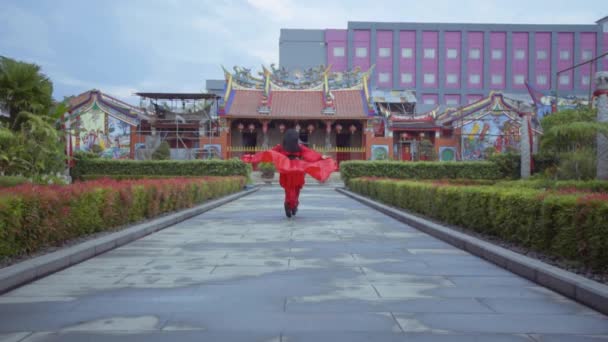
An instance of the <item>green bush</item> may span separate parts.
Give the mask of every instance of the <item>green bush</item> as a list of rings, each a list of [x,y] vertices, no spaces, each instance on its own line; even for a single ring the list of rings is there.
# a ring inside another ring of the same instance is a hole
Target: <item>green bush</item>
[[[20,176],[0,176],[0,188],[9,187],[18,185],[26,183],[30,182],[29,181],[26,177]]]
[[[520,178],[521,166],[521,158],[520,154],[506,153],[494,154],[489,158],[489,161],[494,162],[499,167],[501,171],[507,178],[518,179]],[[543,174],[548,170],[557,166],[558,162],[556,156],[548,154],[535,154],[533,157],[533,174]]]
[[[75,165],[71,170],[72,179],[82,180],[88,175],[123,176],[149,176],[153,177],[160,176],[241,176],[248,177],[250,170],[245,163],[237,159],[225,160],[189,160],[185,161],[175,160],[148,161],[128,160],[96,159],[85,159],[76,161]]]
[[[582,192],[601,192],[608,193],[608,181],[597,180],[579,181],[570,180],[558,181],[547,179],[533,179],[529,180],[505,181],[496,182],[498,183],[494,184],[498,187],[509,188],[524,188],[550,190],[569,190],[573,191],[578,190]]]
[[[262,177],[267,178],[271,178],[273,177],[275,172],[275,168],[273,163],[269,163],[263,162],[264,163],[260,163],[258,167],[261,172]]]
[[[0,190],[0,260],[7,257],[34,253],[48,246],[58,246],[68,240],[97,232],[115,229],[116,227],[156,216],[163,213],[190,207],[208,200],[241,190],[245,182],[245,176],[230,177],[181,178],[167,179],[152,179],[120,181],[105,179],[62,186],[44,186],[28,184]]]
[[[168,143],[169,142],[163,141],[152,154],[152,159],[155,160],[169,160],[170,158],[170,147]]]
[[[608,271],[608,193],[569,193],[549,192],[531,187],[505,186],[506,183],[525,183],[524,181],[512,182],[503,182],[497,186],[465,186],[403,180],[368,178],[364,177],[350,180],[349,187],[352,191],[368,196],[393,206],[405,209],[440,220],[446,223],[483,233],[495,236],[523,247],[539,251],[602,271]],[[598,187],[597,184],[588,183],[590,187]]]
[[[499,179],[505,177],[498,166],[491,162],[407,162],[385,161],[345,161],[340,164],[340,172],[343,179],[347,185],[349,180],[358,177],[383,177],[401,179]]]

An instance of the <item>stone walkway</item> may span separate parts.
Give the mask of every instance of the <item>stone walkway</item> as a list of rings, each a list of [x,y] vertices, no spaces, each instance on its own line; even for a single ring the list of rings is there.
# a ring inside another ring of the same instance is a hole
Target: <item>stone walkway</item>
[[[602,315],[366,207],[326,187],[310,186],[303,191],[301,208],[296,219],[287,220],[282,211],[282,193],[279,187],[266,187],[254,194],[0,296],[0,341],[290,341],[502,341],[607,341],[608,320]]]

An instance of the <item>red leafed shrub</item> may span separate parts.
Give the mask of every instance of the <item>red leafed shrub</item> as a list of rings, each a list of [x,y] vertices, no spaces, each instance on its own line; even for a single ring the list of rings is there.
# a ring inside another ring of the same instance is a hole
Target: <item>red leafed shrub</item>
[[[245,183],[245,178],[240,176],[226,177],[173,178],[154,179],[122,180],[102,179],[65,185],[42,185],[26,184],[0,189],[0,258],[17,255],[33,253],[47,246],[59,245],[70,239],[93,233],[108,230],[167,212],[191,207],[204,201],[241,190]]]

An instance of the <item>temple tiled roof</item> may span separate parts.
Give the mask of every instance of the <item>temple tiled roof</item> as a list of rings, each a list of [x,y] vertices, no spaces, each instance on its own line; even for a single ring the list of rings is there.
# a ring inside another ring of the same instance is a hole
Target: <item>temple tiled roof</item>
[[[366,118],[365,103],[364,96],[359,89],[339,90],[331,91],[334,97],[335,109],[335,114],[328,115],[323,113],[324,106],[323,99],[323,91],[317,90],[276,90],[271,92],[269,102],[270,114],[262,114],[258,112],[263,96],[263,90],[245,90],[239,89],[232,92],[230,96],[229,103],[226,107],[228,116],[244,117],[275,118],[313,118],[317,119],[330,118]]]
[[[140,119],[144,118],[143,112],[138,108],[105,94],[98,90],[90,90],[70,99],[69,104],[70,117],[77,116],[96,105],[103,111],[124,121],[132,125],[137,125]]]
[[[323,108],[323,91],[276,91],[272,93],[271,106],[271,116],[292,117],[315,117],[321,115]]]
[[[234,90],[231,96],[231,102],[228,114],[232,115],[245,116],[258,116],[260,115],[257,110],[263,95],[263,92],[258,90]]]

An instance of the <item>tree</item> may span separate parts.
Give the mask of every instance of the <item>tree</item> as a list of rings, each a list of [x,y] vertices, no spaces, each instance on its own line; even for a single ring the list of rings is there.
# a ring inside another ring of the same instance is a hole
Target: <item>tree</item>
[[[541,142],[541,149],[545,152],[555,155],[559,161],[558,168],[557,177],[561,178],[580,179],[590,179],[595,178],[596,162],[597,134],[608,135],[608,123],[601,123],[596,121],[596,110],[582,107],[577,109],[564,110],[547,116],[541,122],[544,132]]]
[[[169,160],[170,158],[170,147],[168,143],[169,142],[163,141],[153,153],[152,155],[152,159],[155,160]]]
[[[53,105],[52,94],[53,88],[52,83],[48,77],[42,73],[38,65],[16,61],[12,59],[0,56],[0,101],[7,109],[10,116],[8,119],[8,127],[14,131],[18,131],[23,123],[22,118],[18,115],[23,112],[27,112],[36,115],[48,115],[50,110]]]

